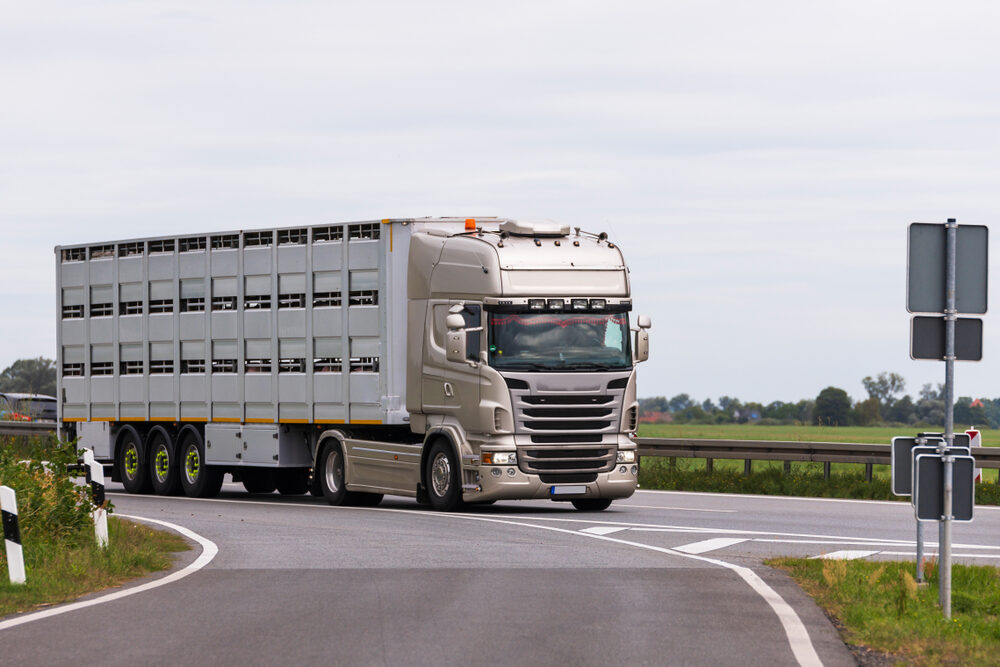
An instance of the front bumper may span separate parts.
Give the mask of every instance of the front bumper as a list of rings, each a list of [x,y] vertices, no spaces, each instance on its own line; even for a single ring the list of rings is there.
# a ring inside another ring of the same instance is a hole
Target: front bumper
[[[596,481],[588,483],[572,482],[542,482],[538,475],[524,473],[516,466],[477,466],[469,469],[478,473],[478,480],[467,486],[477,486],[480,490],[466,488],[463,497],[464,501],[472,503],[479,501],[527,499],[540,499],[571,500],[583,498],[602,498],[611,499],[626,498],[633,495],[637,487],[637,473],[632,472],[637,463],[617,464],[610,472],[598,473]],[[584,493],[552,495],[552,486],[565,487],[580,487]],[[494,474],[493,470],[499,470],[499,476]],[[625,472],[620,472],[624,466]]]

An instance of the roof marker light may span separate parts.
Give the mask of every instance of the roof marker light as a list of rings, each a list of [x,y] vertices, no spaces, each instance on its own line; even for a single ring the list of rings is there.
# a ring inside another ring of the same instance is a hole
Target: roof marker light
[[[476,220],[473,218],[467,218],[465,221],[465,230],[472,231],[476,230]]]

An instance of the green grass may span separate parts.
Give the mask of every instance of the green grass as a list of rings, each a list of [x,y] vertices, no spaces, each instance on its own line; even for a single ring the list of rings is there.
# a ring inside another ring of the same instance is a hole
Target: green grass
[[[33,547],[26,543],[24,547],[26,578],[25,585],[10,584],[5,554],[0,552],[0,616],[29,610],[39,606],[63,602],[74,599],[84,594],[118,586],[127,580],[169,567],[173,559],[171,553],[190,549],[181,536],[156,530],[117,518],[109,517],[109,548],[97,548],[92,525],[78,530],[58,541],[41,541]]]
[[[845,642],[889,654],[906,664],[923,665],[959,664],[966,665],[996,665],[1000,659],[1000,572],[995,567],[954,565],[952,575],[952,620],[946,620],[937,604],[937,567],[932,563],[927,564],[928,586],[919,588],[913,580],[914,563],[910,562],[891,562],[780,558],[767,561],[768,565],[784,570],[836,620]]]
[[[714,459],[712,472],[707,472],[707,460],[698,458],[644,457],[641,462],[639,480],[642,488],[655,489],[795,496],[893,500],[908,500],[891,495],[891,471],[889,465],[874,465],[872,483],[864,479],[864,464],[832,463],[830,480],[824,479],[823,464],[815,462],[791,462],[791,474],[784,473],[785,462],[757,460],[752,462],[752,474],[744,475],[744,460]],[[882,427],[759,426],[755,425],[643,424],[638,432],[640,437],[818,442],[890,443],[892,437],[904,434],[898,428]],[[976,504],[1000,505],[1000,487],[997,470],[985,469],[983,483],[976,486]],[[983,431],[983,439],[989,445],[1000,445],[1000,431]]]
[[[899,427],[843,427],[786,425],[770,426],[751,424],[724,424],[714,425],[692,424],[640,424],[639,437],[666,438],[797,441],[804,442],[837,442],[889,444],[894,436],[913,436],[922,431],[937,431],[937,428]],[[984,446],[1000,446],[1000,430],[981,429]],[[964,432],[965,426],[956,426],[956,432]]]

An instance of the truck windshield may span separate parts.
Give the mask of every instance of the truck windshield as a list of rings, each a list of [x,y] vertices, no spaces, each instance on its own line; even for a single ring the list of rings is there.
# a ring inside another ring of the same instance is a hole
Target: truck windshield
[[[489,364],[499,370],[576,371],[615,370],[632,368],[627,313],[542,314],[538,313],[489,313]]]

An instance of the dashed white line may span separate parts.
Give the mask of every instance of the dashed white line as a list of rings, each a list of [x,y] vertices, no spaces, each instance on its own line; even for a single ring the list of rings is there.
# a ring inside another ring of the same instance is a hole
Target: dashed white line
[[[810,557],[812,559],[843,560],[851,560],[865,558],[879,553],[878,551],[856,550],[842,550]]]
[[[161,520],[120,514],[114,516],[161,525],[178,532],[201,545],[203,551],[194,561],[183,568],[166,576],[144,584],[112,593],[96,598],[68,604],[20,616],[4,621],[0,621],[0,630],[93,606],[133,595],[175,582],[201,569],[214,559],[218,551],[217,545],[210,540],[182,526]]]
[[[627,527],[609,526],[592,526],[594,527],[583,528],[580,532],[588,533],[598,535],[605,535],[629,529]]]
[[[699,554],[724,548],[747,541],[745,538],[714,538],[680,546],[673,547],[674,550],[680,551],[689,554]]]

